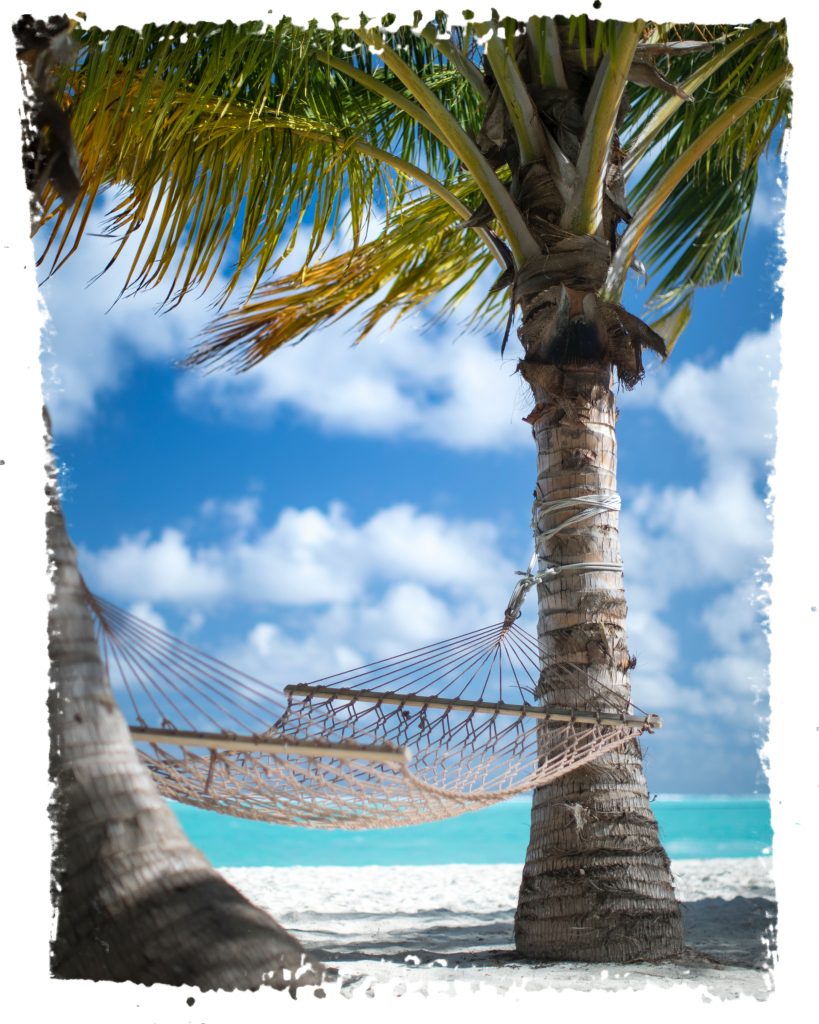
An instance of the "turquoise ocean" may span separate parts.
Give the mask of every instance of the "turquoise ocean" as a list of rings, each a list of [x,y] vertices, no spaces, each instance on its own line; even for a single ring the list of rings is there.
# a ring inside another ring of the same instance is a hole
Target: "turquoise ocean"
[[[321,830],[282,826],[247,820],[177,804],[171,804],[190,840],[201,849],[216,867],[418,865],[457,863],[523,863],[527,846],[531,800],[528,795],[437,823],[367,831]],[[700,796],[660,795],[652,803],[665,849],[672,859],[751,857],[770,854],[772,838],[769,801],[766,796]]]

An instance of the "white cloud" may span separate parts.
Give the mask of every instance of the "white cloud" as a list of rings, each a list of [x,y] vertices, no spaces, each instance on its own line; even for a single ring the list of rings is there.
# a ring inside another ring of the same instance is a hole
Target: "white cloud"
[[[274,623],[263,621],[256,624],[239,642],[231,644],[224,649],[222,656],[225,661],[256,678],[281,686],[287,683],[308,681],[353,667],[367,660],[365,651],[346,644],[339,628],[328,628],[327,616],[311,618],[309,631],[303,636],[293,635]]]
[[[733,472],[715,476],[708,475],[698,488],[670,486],[662,489],[645,486],[628,498],[621,519],[622,543],[627,571],[639,577],[643,586],[650,586],[655,598],[663,605],[671,594],[710,585],[731,583],[743,574],[752,573],[766,553],[770,538],[770,527],[764,505],[754,488],[750,473],[741,466],[734,465]]]
[[[655,375],[643,393],[633,392],[625,400],[661,411],[678,431],[695,442],[704,459],[704,475],[698,486],[641,487],[624,499],[621,534],[630,612],[629,627],[632,648],[638,655],[639,699],[644,704],[655,694],[661,708],[684,705],[698,714],[715,714],[749,722],[759,717],[750,696],[765,689],[768,654],[760,619],[754,612],[753,595],[770,548],[771,526],[757,483],[773,453],[775,421],[773,377],[778,368],[779,323],[774,323],[769,332],[747,334],[730,353],[709,369],[688,362]],[[683,592],[703,594],[702,622],[714,646],[714,656],[694,664],[692,681],[680,680],[678,639],[661,620],[669,621],[673,599]]]
[[[367,555],[361,548],[361,535],[339,504],[333,504],[326,513],[316,509],[284,509],[274,526],[256,538],[230,546],[222,552],[222,557],[231,567],[230,573],[235,589],[250,597],[275,604],[308,605],[351,601],[361,593],[366,577],[365,567],[358,555]]]
[[[285,508],[271,527],[231,533],[220,546],[194,545],[179,529],[168,527],[155,539],[147,532],[121,538],[113,548],[83,552],[84,571],[93,584],[114,599],[165,602],[184,605],[186,609],[208,607],[220,602],[257,603],[295,607],[344,605],[365,600],[371,591],[400,584],[443,590],[464,602],[484,606],[499,618],[513,581],[513,567],[500,552],[496,528],[487,522],[449,520],[437,515],[425,514],[406,504],[380,510],[358,525],[340,503],[332,503],[327,510]],[[428,619],[431,613],[420,597],[414,616]],[[407,593],[395,591],[390,600],[408,602]]]
[[[750,580],[743,580],[732,589],[723,593],[703,611],[702,621],[713,642],[720,650],[733,653],[740,653],[747,649],[752,636],[758,648],[765,643],[760,630],[763,611],[763,602],[761,594]]]
[[[189,616],[215,615],[220,607],[243,605],[271,608],[241,643],[235,642],[222,656],[250,672],[270,677],[270,665],[277,666],[277,678],[311,678],[498,621],[510,593],[515,568],[502,551],[496,527],[484,520],[451,520],[403,503],[379,510],[359,522],[337,501],[324,508],[282,509],[274,523],[265,523],[258,497],[209,501],[199,507],[200,520],[221,525],[226,534],[220,543],[201,544],[178,528],[124,537],[113,547],[84,555],[85,570],[92,584],[114,599],[183,605],[192,631],[203,624]],[[761,631],[742,604],[768,549],[770,526],[755,483],[771,450],[773,423],[771,378],[778,334],[776,324],[767,335],[750,335],[711,369],[684,363],[652,386],[641,404],[652,406],[701,448],[706,469],[699,486],[642,487],[624,501],[621,530],[629,607],[630,644],[639,659],[636,700],[643,706],[660,711],[685,707],[688,713],[729,715],[738,700],[746,700],[763,679],[768,655]],[[695,664],[690,680],[679,674],[680,642],[670,617],[674,599],[684,591],[703,594],[703,623],[713,640],[714,658]]]
[[[131,615],[135,616],[150,625],[160,630],[167,631],[166,621],[163,617],[149,602],[143,601],[138,601],[133,603],[128,610]]]
[[[183,535],[178,529],[166,528],[157,540],[151,540],[148,530],[122,539],[116,547],[98,553],[84,552],[81,557],[89,577],[102,592],[113,597],[136,601],[204,604],[228,593],[229,583],[217,551],[205,549],[192,552]]]
[[[306,610],[296,627],[291,623],[288,629],[268,620],[255,624],[242,638],[227,645],[219,652],[222,659],[253,676],[275,684],[311,680],[343,671],[453,636],[500,618],[499,607],[438,594],[416,583],[402,583],[389,586],[377,597],[365,598],[360,602],[334,605],[323,611]]]
[[[383,509],[362,522],[354,522],[343,505],[334,502],[326,509],[283,509],[272,526],[229,532],[220,546],[198,546],[178,529],[168,527],[155,539],[146,532],[122,538],[114,548],[80,552],[88,584],[113,600],[125,601],[155,617],[153,602],[174,607],[187,615],[186,634],[203,628],[206,616],[213,622],[224,608],[268,606],[269,612],[239,639],[225,643],[218,656],[252,675],[274,682],[312,679],[499,622],[515,580],[514,567],[503,554],[496,528],[487,522],[450,520],[403,504]],[[219,507],[244,506],[240,503],[211,502],[200,507],[201,517],[211,517]]]
[[[217,520],[231,529],[241,533],[245,532],[258,523],[260,507],[260,498],[253,496],[249,496],[233,501],[221,501],[214,499],[209,499],[202,503],[200,510],[201,515],[205,518]]]
[[[753,228],[781,228],[785,206],[786,197],[785,193],[786,167],[785,163],[773,154],[760,162],[759,169],[759,180],[752,205],[750,223]]]
[[[51,318],[44,332],[42,357],[45,395],[57,434],[71,435],[91,424],[100,398],[121,388],[134,365],[140,361],[171,363],[183,357],[210,315],[203,300],[189,299],[174,309],[157,316],[156,308],[164,293],[159,289],[119,299],[125,276],[125,267],[118,264],[92,282],[112,256],[114,242],[91,234],[103,230],[103,211],[111,205],[110,200],[91,219],[89,231],[77,253],[52,276],[44,280],[41,289]],[[49,264],[45,263],[40,276],[46,275]]]
[[[391,585],[379,601],[354,609],[358,635],[369,637],[373,656],[380,658],[391,657],[400,652],[414,649],[425,644],[464,634],[500,621],[514,579],[509,566],[500,566],[490,588],[473,592],[453,586],[443,593],[415,582],[404,582]]]
[[[768,460],[773,454],[775,427],[775,380],[779,370],[780,322],[775,320],[767,332],[750,332],[714,366],[704,367],[691,362],[659,367],[647,377],[643,386],[619,396],[618,402],[624,407],[656,408],[663,412],[675,429],[695,441],[715,472],[716,465],[737,460]]]
[[[712,472],[722,471],[724,464],[740,459],[766,460],[772,458],[775,432],[775,392],[774,381],[779,370],[780,328],[777,320],[766,333],[747,333],[735,348],[724,356],[715,367],[706,368],[686,362],[660,388],[655,400],[675,428],[695,440],[710,460]]]
[[[698,666],[698,673],[712,692],[714,699],[724,701],[738,717],[745,710],[745,718],[751,707],[746,702],[737,700],[737,695],[744,696],[750,691],[761,693],[765,684],[766,676],[764,666],[760,665],[758,659],[748,654],[743,655],[725,655]]]
[[[637,587],[627,589],[629,609],[627,625],[630,651],[637,658],[636,675],[637,684],[636,703],[647,711],[665,711],[685,708],[696,712],[697,695],[684,687],[674,678],[673,670],[679,651],[679,640],[675,631],[652,609],[650,600],[646,601],[644,591]]]
[[[179,379],[176,392],[184,408],[199,408],[208,404],[230,419],[263,423],[275,415],[295,416],[326,431],[372,437],[421,439],[459,450],[494,449],[530,443],[529,433],[520,421],[526,404],[524,389],[511,361],[502,362],[499,353],[500,338],[462,332],[454,320],[427,331],[424,315],[416,314],[353,345],[349,328],[342,323],[317,332],[299,345],[286,347],[244,374],[190,373]]]
[[[763,628],[761,596],[749,580],[743,580],[732,589],[723,593],[703,611],[702,621],[718,653],[717,657],[697,664],[694,670],[709,701],[725,707],[725,713],[749,724],[759,720],[761,714],[767,711],[766,693],[768,684],[768,644]]]
[[[230,420],[263,424],[276,415],[297,417],[323,430],[368,437],[420,439],[458,450],[496,449],[529,442],[529,433],[520,420],[527,410],[524,386],[514,372],[514,360],[500,361],[500,334],[489,336],[466,332],[454,319],[437,326],[419,312],[390,327],[387,321],[356,347],[350,319],[317,331],[300,345],[288,346],[246,373],[182,371],[175,391],[182,408],[192,412],[207,406]],[[108,203],[91,217],[91,226],[78,251],[41,288],[52,317],[44,336],[43,363],[47,398],[57,434],[75,434],[91,425],[100,399],[121,389],[138,362],[173,364],[188,354],[213,313],[204,299],[188,295],[179,306],[157,315],[156,309],[166,293],[160,288],[120,298],[128,262],[127,253],[108,271],[91,283],[110,258],[114,242],[93,235],[101,230]],[[293,252],[281,269],[283,274],[297,268],[306,250],[306,235],[303,231]]]

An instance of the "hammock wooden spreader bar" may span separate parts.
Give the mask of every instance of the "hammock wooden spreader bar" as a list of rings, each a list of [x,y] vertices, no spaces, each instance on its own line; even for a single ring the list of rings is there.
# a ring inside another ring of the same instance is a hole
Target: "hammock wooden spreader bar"
[[[98,640],[114,692],[126,714],[138,750],[161,792],[169,799],[246,818],[309,827],[357,829],[413,824],[446,818],[533,790],[661,726],[659,718],[634,707],[622,692],[610,691],[592,669],[549,660],[537,641],[507,615],[502,622],[324,678],[277,688],[229,665],[88,592],[87,601],[96,621]]]
[[[403,707],[436,708],[516,717],[527,716],[538,720],[573,722],[580,724],[619,726],[623,724],[637,726],[650,732],[663,726],[661,718],[655,714],[639,716],[602,712],[586,712],[570,708],[551,705],[512,704],[499,702],[461,700],[452,698],[430,697],[394,692],[371,691],[304,684],[289,684],[282,689],[286,695],[311,697],[315,696],[366,703],[378,703]]]
[[[169,729],[153,729],[131,725],[130,732],[135,742],[170,745],[186,748],[202,748],[227,752],[240,752],[316,758],[331,758],[343,761],[361,760],[402,765],[409,764],[412,758],[409,749],[386,744],[359,744],[348,741],[336,744],[312,742],[291,737],[274,740],[253,736],[243,736],[227,733],[211,733]]]

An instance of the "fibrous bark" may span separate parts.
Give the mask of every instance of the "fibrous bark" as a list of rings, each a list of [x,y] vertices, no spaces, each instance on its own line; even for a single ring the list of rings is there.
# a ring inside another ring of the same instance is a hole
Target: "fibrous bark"
[[[669,860],[661,845],[656,821],[650,809],[639,747],[635,742],[534,792],[531,830],[515,922],[515,946],[525,955],[554,960],[617,962],[672,957],[683,950],[681,911],[674,895]],[[569,497],[616,494],[615,408],[610,365],[591,364],[557,367],[526,357],[519,369],[531,386],[536,404],[531,421],[539,455],[535,514],[537,550],[543,566],[587,563],[620,564],[618,512],[609,508],[546,539],[543,535],[578,509],[549,510],[549,503]],[[583,692],[580,703],[585,708],[626,710],[630,696],[629,673],[633,664],[625,632],[626,605],[621,571],[611,568],[566,572],[539,584],[538,637],[553,668],[542,676],[539,695],[543,701],[578,706],[577,687]],[[524,336],[524,346],[535,352],[537,339]],[[545,724],[541,742],[549,744],[549,724]]]

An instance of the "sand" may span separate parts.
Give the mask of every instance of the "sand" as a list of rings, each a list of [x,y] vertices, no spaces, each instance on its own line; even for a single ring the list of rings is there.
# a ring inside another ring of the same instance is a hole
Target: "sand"
[[[269,912],[327,965],[338,969],[338,978],[329,988],[348,997],[454,994],[465,986],[502,994],[545,989],[615,990],[697,985],[721,1000],[743,996],[765,999],[773,987],[771,965],[776,908],[769,858],[755,858],[676,861],[673,866],[677,894],[684,906],[687,952],[678,962],[602,965],[536,962],[518,958],[511,940],[521,865],[451,865],[408,867],[235,868],[221,870],[227,879],[255,903]]]

